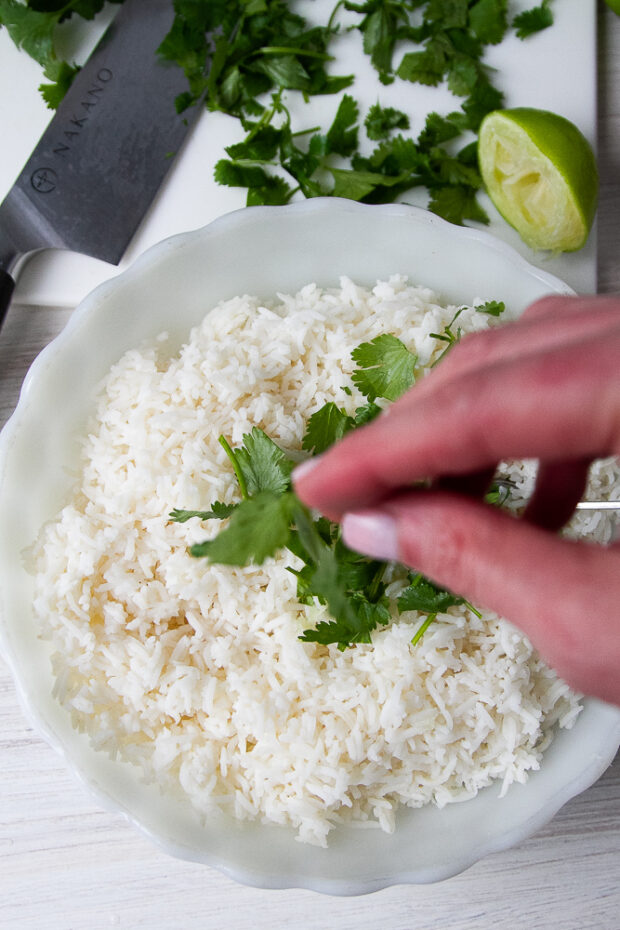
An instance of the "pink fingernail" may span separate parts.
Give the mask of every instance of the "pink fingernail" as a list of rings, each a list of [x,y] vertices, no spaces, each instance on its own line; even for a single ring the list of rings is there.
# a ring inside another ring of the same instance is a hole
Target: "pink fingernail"
[[[393,518],[384,513],[376,511],[364,511],[345,514],[342,521],[342,534],[347,547],[371,557],[389,561],[395,561],[399,559],[399,551],[396,522]]]

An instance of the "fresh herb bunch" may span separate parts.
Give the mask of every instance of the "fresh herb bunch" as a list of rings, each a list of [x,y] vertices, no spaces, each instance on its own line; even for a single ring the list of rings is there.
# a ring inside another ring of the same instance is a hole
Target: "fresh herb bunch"
[[[391,612],[386,590],[387,563],[365,557],[349,549],[342,540],[339,526],[323,517],[315,518],[291,489],[292,460],[257,426],[234,451],[224,437],[219,438],[237,478],[241,500],[234,504],[215,502],[209,511],[174,510],[169,516],[171,521],[229,519],[228,525],[214,538],[189,547],[193,557],[206,557],[213,563],[242,566],[252,563],[258,564],[286,548],[303,563],[300,569],[289,569],[297,578],[297,597],[302,604],[322,603],[331,619],[319,621],[314,628],[304,630],[300,637],[303,641],[337,645],[342,650],[357,643],[370,643],[373,630],[390,622]],[[313,454],[320,454],[353,429],[377,416],[382,408],[376,401],[394,401],[413,385],[418,374],[417,359],[397,337],[385,333],[357,347],[351,355],[357,366],[351,379],[367,401],[351,415],[330,401],[309,417],[301,448]],[[398,612],[415,611],[428,614],[411,641],[416,644],[437,614],[462,603],[477,614],[475,608],[464,599],[438,587],[420,574],[408,573],[406,584],[396,601]],[[498,315],[504,305],[494,301],[477,306],[478,311]],[[450,330],[449,349],[461,335]],[[492,499],[502,501],[496,490]]]
[[[335,196],[371,203],[388,203],[419,187],[429,190],[429,209],[454,223],[489,221],[476,196],[483,185],[478,170],[475,141],[463,139],[458,151],[454,151],[461,137],[475,135],[485,114],[502,106],[504,97],[492,84],[491,73],[483,62],[485,47],[500,42],[511,28],[522,39],[552,24],[551,0],[546,0],[509,20],[508,0],[337,0],[325,25],[311,25],[284,0],[174,0],[174,22],[158,53],[183,68],[189,87],[176,101],[179,112],[204,99],[208,109],[222,111],[240,119],[247,136],[214,166],[217,183],[247,189],[247,204],[285,204],[298,192],[306,197]],[[403,134],[409,129],[409,115],[375,102],[362,120],[368,139],[377,144],[369,156],[360,154],[359,137],[361,120],[357,101],[347,93],[340,98],[331,127],[327,131],[293,128],[283,93],[297,91],[306,96],[343,93],[354,81],[353,75],[333,75],[330,70],[332,39],[346,29],[360,32],[364,49],[384,85],[398,79],[434,86],[444,83],[463,104],[446,116],[430,113],[417,140]],[[73,15],[91,20],[105,6],[102,0],[0,0],[0,24],[7,28],[14,42],[42,64],[47,81],[40,89],[50,108],[58,105],[78,69],[76,65],[59,59],[54,43],[58,26]],[[399,61],[395,61],[397,48],[403,50]]]

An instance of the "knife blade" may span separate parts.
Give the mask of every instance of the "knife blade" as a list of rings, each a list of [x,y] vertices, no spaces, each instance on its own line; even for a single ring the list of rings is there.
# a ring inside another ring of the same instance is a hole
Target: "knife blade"
[[[0,326],[5,316],[14,288],[16,271],[27,253],[46,248],[68,249],[118,265],[198,113],[198,105],[178,115],[174,98],[188,87],[182,68],[164,61],[156,51],[172,25],[174,12],[172,0],[126,0],[84,66],[78,74],[9,193],[0,206]]]
[[[576,505],[576,509],[581,510],[620,510],[620,501],[612,500],[594,500],[590,501],[581,501]]]

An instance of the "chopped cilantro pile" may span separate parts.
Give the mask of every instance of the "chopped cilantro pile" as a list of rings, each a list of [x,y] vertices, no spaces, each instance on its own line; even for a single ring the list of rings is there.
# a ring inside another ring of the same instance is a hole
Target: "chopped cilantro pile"
[[[246,138],[229,148],[214,168],[218,184],[247,189],[247,204],[287,204],[296,193],[306,197],[336,196],[369,203],[388,203],[419,187],[429,191],[428,208],[453,223],[489,221],[476,196],[482,185],[477,163],[475,135],[485,114],[504,105],[502,93],[492,84],[492,71],[483,64],[486,46],[499,44],[511,29],[521,40],[553,24],[551,0],[547,0],[511,18],[507,0],[337,0],[326,23],[312,26],[284,0],[174,0],[174,22],[158,53],[183,68],[189,87],[176,101],[180,112],[203,98],[208,109],[221,111],[240,119]],[[104,7],[104,0],[0,0],[0,21],[15,42],[42,65],[47,82],[39,88],[49,106],[56,108],[77,72],[77,66],[58,57],[55,42],[59,25],[73,16],[91,19]],[[409,135],[410,115],[379,102],[381,87],[398,79],[434,87],[444,83],[461,104],[447,115],[430,112],[416,140]],[[332,39],[346,30],[356,32],[377,73],[377,100],[364,115],[348,90],[354,82],[354,75],[340,75],[332,54]],[[314,128],[292,126],[286,105],[286,94],[338,95],[331,126]],[[368,156],[360,153],[360,132],[376,145]]]
[[[219,437],[236,475],[241,498],[235,505],[215,501],[208,512],[175,510],[169,515],[171,521],[229,519],[227,524],[214,538],[189,547],[193,557],[205,557],[215,563],[242,566],[252,563],[259,564],[286,548],[302,562],[301,568],[290,568],[297,578],[297,595],[301,604],[324,604],[329,617],[301,633],[302,641],[337,645],[341,650],[358,643],[370,643],[372,631],[391,622],[392,614],[386,591],[387,562],[370,559],[349,549],[343,542],[339,525],[310,512],[291,489],[292,460],[257,426],[243,438],[242,446],[232,449],[224,437]],[[376,401],[394,401],[416,382],[417,359],[397,337],[386,333],[354,349],[352,358],[357,366],[351,379],[367,402],[351,416],[333,402],[327,402],[309,418],[301,448],[318,455],[350,431],[374,418],[382,409]],[[417,643],[436,615],[455,605],[465,605],[477,614],[473,605],[417,574],[409,573],[405,586],[395,602],[399,612],[416,611],[427,615],[413,636],[412,643]],[[492,300],[475,308],[480,312],[498,316],[505,305]],[[448,349],[457,342],[461,332],[451,329],[459,312],[449,325]],[[488,498],[498,504],[504,500],[496,488]],[[443,333],[435,336],[445,342]]]

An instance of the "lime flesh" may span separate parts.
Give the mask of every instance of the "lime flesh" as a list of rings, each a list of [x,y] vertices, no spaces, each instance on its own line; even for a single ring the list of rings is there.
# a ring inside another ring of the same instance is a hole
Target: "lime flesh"
[[[500,213],[517,231],[526,244],[536,250],[571,251],[581,248],[587,240],[596,209],[598,193],[598,171],[591,145],[573,123],[553,112],[528,108],[493,111],[485,117],[480,128],[478,150],[481,174],[489,196]]]

